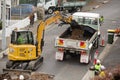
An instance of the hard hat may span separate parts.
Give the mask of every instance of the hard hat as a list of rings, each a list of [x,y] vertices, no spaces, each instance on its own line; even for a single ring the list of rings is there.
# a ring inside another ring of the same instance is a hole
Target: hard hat
[[[105,70],[106,69],[105,66],[101,65],[101,70]]]
[[[99,59],[95,62],[97,63],[101,63],[101,61]]]
[[[20,80],[24,80],[24,76],[22,75],[20,75],[19,78]]]

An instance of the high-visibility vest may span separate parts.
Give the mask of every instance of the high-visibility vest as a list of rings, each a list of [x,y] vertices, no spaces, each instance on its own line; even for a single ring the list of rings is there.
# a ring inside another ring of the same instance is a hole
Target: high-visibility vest
[[[101,64],[98,65],[97,63],[95,66],[95,70],[96,70],[100,71],[101,69]]]
[[[18,43],[21,44],[23,43],[23,39],[20,35],[17,40]]]
[[[102,16],[100,19],[100,22],[103,22],[104,20],[104,18]]]

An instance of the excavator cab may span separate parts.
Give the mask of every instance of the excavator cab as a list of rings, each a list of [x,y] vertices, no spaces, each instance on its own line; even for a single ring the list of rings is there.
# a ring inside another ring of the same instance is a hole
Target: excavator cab
[[[10,60],[16,60],[14,61],[18,60],[16,61],[23,60],[30,60],[38,58],[37,57],[36,53],[35,55],[36,51],[36,46],[34,44],[34,40],[33,35],[31,31],[21,30],[17,30],[19,31],[13,31],[11,37],[11,43],[9,47],[9,51],[8,58]]]
[[[13,31],[11,37],[11,44],[22,44],[20,45],[25,44],[32,44],[33,45],[34,44],[34,40],[33,35],[31,31]]]

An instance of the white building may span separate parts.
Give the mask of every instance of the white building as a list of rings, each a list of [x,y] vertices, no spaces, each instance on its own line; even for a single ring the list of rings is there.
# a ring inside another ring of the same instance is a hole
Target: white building
[[[6,13],[7,17],[6,15],[7,19],[10,19],[10,12],[11,4],[11,0],[6,0]],[[0,0],[0,19],[2,19],[2,13],[3,9],[2,11],[3,4],[3,0]]]
[[[10,19],[11,10],[10,10],[12,5],[13,6],[19,5],[19,0],[6,0],[6,11],[7,19]],[[2,19],[2,10],[3,0],[0,0],[0,19]]]

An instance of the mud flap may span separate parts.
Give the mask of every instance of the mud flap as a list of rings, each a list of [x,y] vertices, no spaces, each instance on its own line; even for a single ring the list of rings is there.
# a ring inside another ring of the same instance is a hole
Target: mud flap
[[[64,52],[56,52],[55,58],[57,59],[55,60],[58,60],[62,61],[63,60]]]
[[[80,61],[80,63],[89,63],[89,54],[81,54]]]

